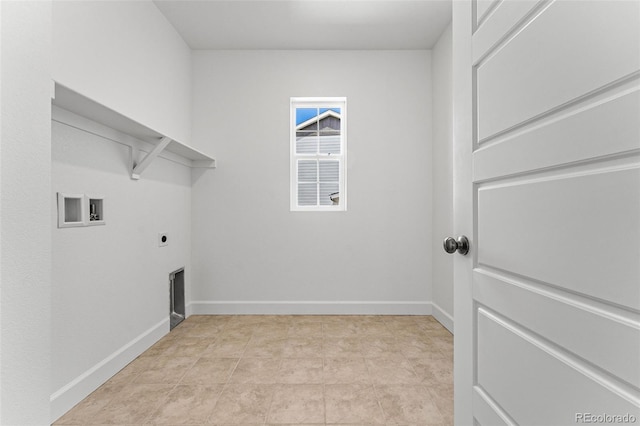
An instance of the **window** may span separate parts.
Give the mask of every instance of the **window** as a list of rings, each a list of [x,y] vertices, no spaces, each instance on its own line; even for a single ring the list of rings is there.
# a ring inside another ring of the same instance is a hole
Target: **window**
[[[290,138],[291,160],[290,170],[291,190],[291,211],[346,211],[346,98],[291,98],[291,134]]]

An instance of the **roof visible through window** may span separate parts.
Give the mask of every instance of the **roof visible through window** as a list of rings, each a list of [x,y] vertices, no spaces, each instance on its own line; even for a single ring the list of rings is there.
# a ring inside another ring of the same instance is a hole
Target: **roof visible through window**
[[[296,126],[315,117],[322,114],[327,111],[331,110],[339,114],[340,114],[340,108],[296,108]]]

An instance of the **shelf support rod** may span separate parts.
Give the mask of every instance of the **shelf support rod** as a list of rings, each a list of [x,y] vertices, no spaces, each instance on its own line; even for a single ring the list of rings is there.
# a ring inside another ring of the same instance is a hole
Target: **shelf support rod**
[[[163,137],[160,141],[145,157],[142,161],[136,165],[134,159],[133,163],[133,167],[131,175],[132,179],[138,180],[143,172],[149,165],[167,146],[172,140],[168,137]]]

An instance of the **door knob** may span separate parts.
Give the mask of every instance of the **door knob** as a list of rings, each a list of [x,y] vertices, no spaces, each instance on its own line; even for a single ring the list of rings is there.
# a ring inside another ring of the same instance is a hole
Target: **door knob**
[[[444,239],[443,244],[444,249],[447,253],[451,254],[457,251],[462,255],[466,255],[469,251],[469,242],[466,236],[462,235],[455,239],[452,237],[448,237]]]

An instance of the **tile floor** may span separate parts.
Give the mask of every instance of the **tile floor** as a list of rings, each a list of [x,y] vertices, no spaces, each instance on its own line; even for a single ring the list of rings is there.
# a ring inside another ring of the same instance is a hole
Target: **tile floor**
[[[94,425],[98,424],[143,425],[241,425],[453,425],[453,336],[431,316],[192,316],[185,321],[57,421],[54,425]]]

